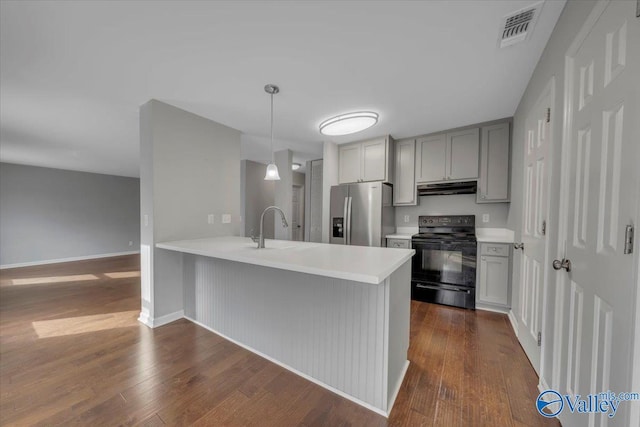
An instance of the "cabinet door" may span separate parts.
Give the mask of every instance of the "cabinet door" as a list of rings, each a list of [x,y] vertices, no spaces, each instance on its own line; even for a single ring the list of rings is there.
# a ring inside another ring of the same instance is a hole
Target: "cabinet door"
[[[400,248],[409,249],[411,241],[410,240],[389,238],[388,240],[387,238],[387,247],[392,248]]]
[[[361,178],[361,144],[352,144],[348,145],[344,145],[339,147],[339,184],[359,182]]]
[[[413,205],[417,204],[416,184],[415,175],[415,140],[398,141],[395,145],[395,174],[393,194],[393,205]]]
[[[362,174],[361,179],[364,181],[384,181],[386,178],[385,174],[386,170],[386,139],[383,138],[365,142],[362,143]]]
[[[509,257],[486,256],[481,256],[480,265],[479,295],[477,297],[479,301],[506,306],[508,305],[509,262]]]
[[[447,142],[445,133],[428,137],[422,138],[417,141],[416,170],[418,175],[417,182],[441,181],[446,179],[446,162]]]
[[[479,164],[479,128],[470,129],[446,134],[447,138],[447,179],[455,180],[464,179],[474,179],[478,178]]]
[[[507,122],[482,128],[481,137],[481,149],[480,172],[479,184],[477,198],[477,203],[492,202],[505,202],[509,201],[509,174],[510,152],[510,124]]]

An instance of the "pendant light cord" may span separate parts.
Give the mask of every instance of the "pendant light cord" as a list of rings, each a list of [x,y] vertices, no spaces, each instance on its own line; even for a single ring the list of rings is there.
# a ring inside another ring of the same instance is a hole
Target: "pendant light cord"
[[[273,93],[270,94],[271,100],[271,117],[270,121],[271,133],[271,143],[272,159],[272,163],[276,164],[275,163],[275,156],[273,144]]]

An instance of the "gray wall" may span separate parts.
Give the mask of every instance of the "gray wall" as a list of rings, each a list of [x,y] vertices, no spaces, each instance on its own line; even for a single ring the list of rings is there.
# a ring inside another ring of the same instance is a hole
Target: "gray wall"
[[[126,252],[139,250],[140,241],[139,214],[139,179],[133,178],[4,163],[0,163],[0,265],[5,266]]]
[[[275,181],[275,193],[274,198],[275,205],[282,209],[289,223],[291,222],[292,214],[293,180],[293,172],[291,168],[292,160],[292,151],[287,149],[279,151],[275,153],[275,161],[279,172],[280,180]],[[274,225],[274,234],[276,239],[283,240],[292,240],[292,227],[283,228],[280,214],[275,214],[273,219]]]
[[[274,191],[275,185],[274,181],[268,181],[264,180],[266,165],[249,160],[241,160],[241,212],[244,222],[244,235],[249,236],[253,235],[258,237],[260,228],[260,218],[262,213],[265,208],[274,204]],[[264,234],[266,238],[273,238],[274,234],[274,227],[273,212],[270,212],[265,215]]]
[[[511,207],[508,218],[508,226],[515,231],[515,240],[519,241],[521,236],[523,164],[526,118],[552,77],[555,77],[555,101],[552,107],[552,144],[550,154],[552,160],[550,182],[550,216],[547,222],[547,234],[551,240],[549,247],[552,256],[562,258],[557,246],[560,174],[560,164],[562,139],[564,76],[564,61],[567,50],[593,8],[595,1],[589,0],[568,1],[544,50],[514,116],[514,125],[512,147],[512,169],[511,184],[512,188]],[[519,305],[521,278],[521,251],[514,251],[511,310],[517,315],[520,309]],[[548,321],[542,333],[543,337],[548,337],[549,341],[545,341],[546,360],[552,360],[553,321]],[[551,385],[551,363],[547,363],[541,376]],[[553,298],[547,298],[547,315],[554,316]],[[550,281],[549,291],[553,291],[553,286]]]
[[[157,242],[241,234],[240,202],[240,132],[236,130],[156,100],[152,100],[142,106],[140,111],[141,151],[140,181],[142,225],[141,242],[142,320],[152,321],[160,317],[174,314],[183,309],[182,268],[182,254],[155,248]],[[228,224],[222,224],[222,214],[230,214],[232,222]],[[209,214],[214,214],[214,224],[207,223]]]
[[[464,194],[460,195],[423,196],[419,198],[419,205],[415,206],[402,206],[396,207],[395,215],[396,227],[418,226],[418,216],[423,215],[476,215],[476,227],[484,227],[503,228],[507,226],[507,220],[509,212],[509,203],[476,204],[476,194]],[[489,214],[491,220],[487,223],[482,223],[482,214]],[[405,215],[409,215],[409,222],[404,222]]]

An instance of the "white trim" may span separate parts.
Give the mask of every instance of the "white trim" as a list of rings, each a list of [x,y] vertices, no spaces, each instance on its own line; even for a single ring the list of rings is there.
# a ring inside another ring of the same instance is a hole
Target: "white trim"
[[[399,393],[405,376],[410,364],[410,360],[406,360],[401,374],[398,379],[395,387],[390,399],[388,401],[387,406],[387,410],[389,414],[392,408]],[[389,415],[384,415],[387,416]]]
[[[70,262],[94,259],[128,255],[139,254],[141,251],[127,251],[125,252],[109,253],[92,255],[75,257],[56,259],[37,261],[0,265],[0,270],[5,269],[16,268],[49,264]]]
[[[153,328],[153,322],[151,319],[148,309],[142,309],[139,316],[138,321],[151,328]]]
[[[142,323],[151,328],[154,328],[162,326],[180,319],[185,318],[183,309],[157,318],[151,318],[145,310],[142,310],[138,319]]]
[[[508,313],[510,309],[507,307],[502,307],[494,306],[479,302],[476,302],[476,309],[479,310],[494,312],[504,314],[508,314]]]
[[[299,371],[294,368],[275,359],[253,348],[235,340],[219,332],[214,329],[187,316],[183,317],[197,325],[202,327],[239,346],[275,364],[294,373],[295,374],[324,388],[340,396],[381,415],[388,418],[389,414],[386,412],[333,387],[326,384],[304,373]]]
[[[510,321],[512,327],[516,336],[517,338],[519,334],[518,331],[518,323],[517,318],[512,310],[510,309],[508,313],[508,317]]]

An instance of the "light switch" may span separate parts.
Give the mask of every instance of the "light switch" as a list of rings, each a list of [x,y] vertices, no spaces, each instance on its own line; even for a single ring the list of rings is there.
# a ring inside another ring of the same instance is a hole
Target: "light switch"
[[[229,214],[223,214],[222,217],[222,223],[225,224],[231,223],[231,215]]]
[[[410,216],[408,215],[404,215],[404,222],[407,223],[410,221]]]
[[[214,224],[215,218],[214,214],[208,214],[207,219],[208,224]]]
[[[488,223],[490,220],[490,215],[488,214],[484,214],[483,213],[482,218],[483,223]]]
[[[146,213],[143,217],[143,220],[144,226],[148,226],[149,218],[147,214]]]

